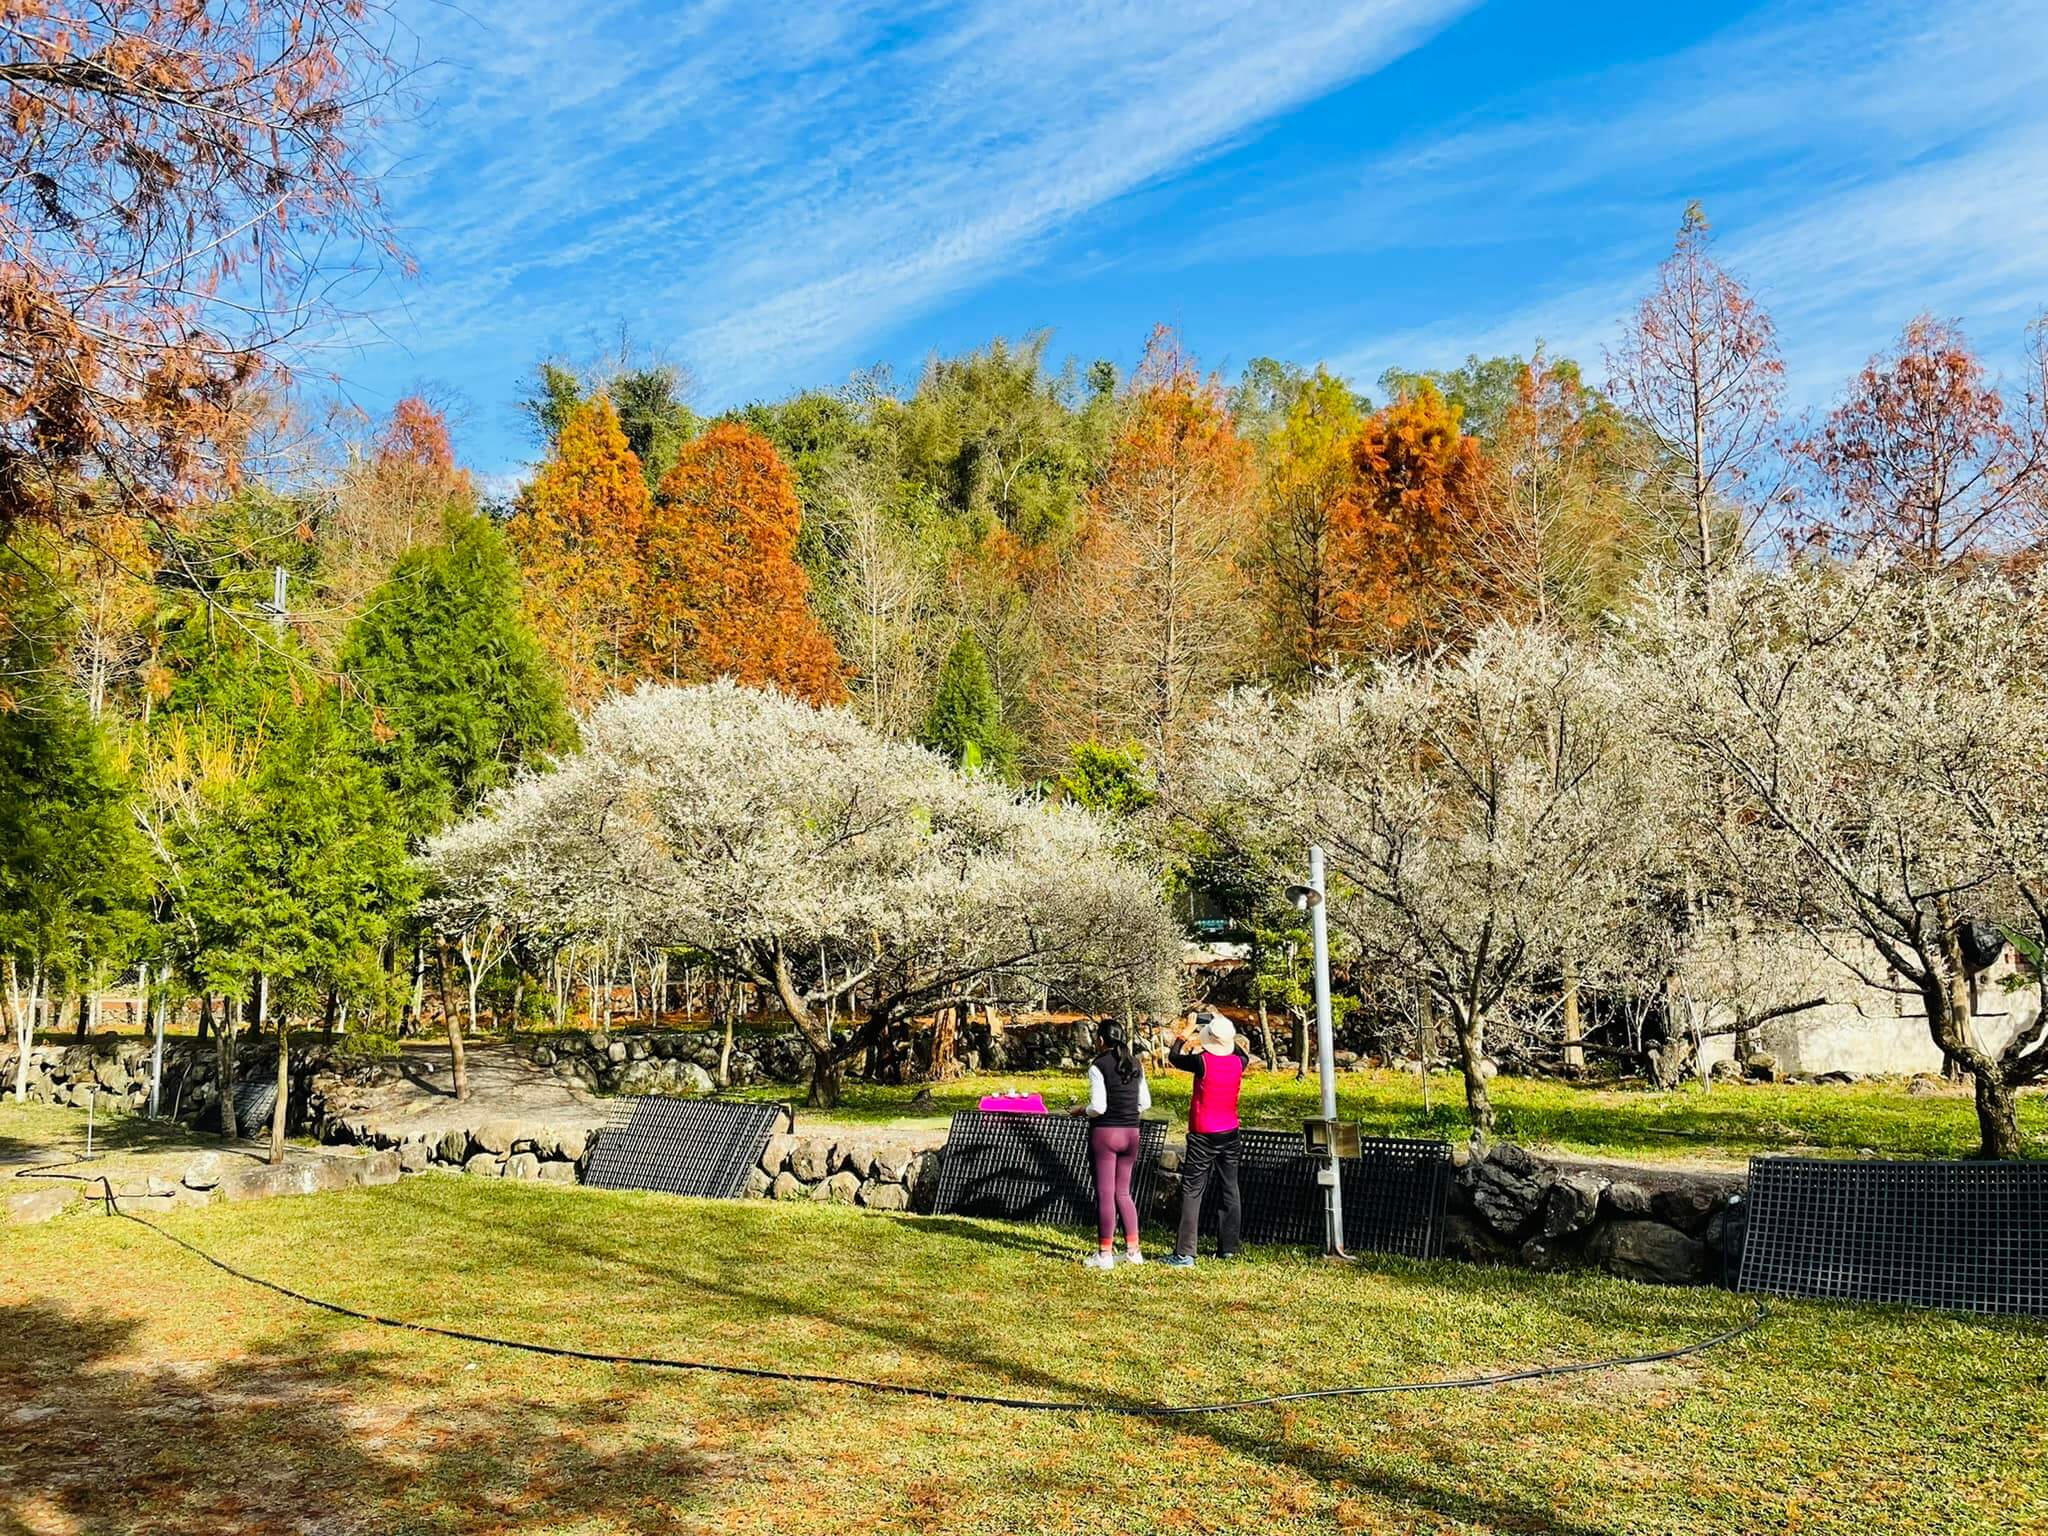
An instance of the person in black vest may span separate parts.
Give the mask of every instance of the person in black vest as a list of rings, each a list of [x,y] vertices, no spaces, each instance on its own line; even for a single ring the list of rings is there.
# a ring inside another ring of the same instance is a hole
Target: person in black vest
[[[1136,1057],[1124,1025],[1106,1021],[1098,1028],[1098,1053],[1088,1069],[1089,1103],[1073,1112],[1091,1118],[1091,1154],[1097,1195],[1099,1251],[1083,1261],[1090,1268],[1109,1269],[1115,1265],[1114,1243],[1119,1217],[1125,1230],[1125,1262],[1143,1264],[1132,1183],[1140,1144],[1139,1118],[1152,1104],[1143,1065]]]

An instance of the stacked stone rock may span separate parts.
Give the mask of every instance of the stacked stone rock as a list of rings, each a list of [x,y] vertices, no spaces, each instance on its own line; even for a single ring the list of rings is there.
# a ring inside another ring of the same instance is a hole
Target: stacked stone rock
[[[757,1166],[750,1171],[743,1194],[748,1197],[855,1205],[882,1211],[930,1212],[937,1189],[939,1150],[929,1142],[783,1134],[771,1137]]]
[[[147,1108],[152,1047],[148,1041],[103,1039],[93,1041],[36,1045],[30,1050],[27,1095],[29,1100],[83,1108],[94,1101],[99,1108],[141,1111]],[[218,1105],[219,1095],[213,1041],[167,1040],[164,1057],[165,1113],[170,1112],[174,1094],[180,1119],[196,1120]],[[19,1052],[10,1045],[0,1049],[0,1088],[12,1092]],[[250,1074],[275,1058],[245,1045],[238,1055],[238,1070]]]
[[[531,1061],[565,1079],[579,1081],[597,1092],[622,1095],[712,1093],[722,1038],[712,1031],[683,1032],[589,1033],[567,1032],[540,1038],[527,1047]],[[793,1031],[777,1035],[746,1034],[737,1037],[729,1067],[729,1083],[736,1086],[762,1081],[801,1081],[809,1075],[809,1055],[802,1038]]]
[[[400,1172],[408,1174],[436,1171],[568,1183],[579,1182],[599,1132],[594,1126],[561,1125],[505,1119],[485,1120],[472,1127],[414,1131],[377,1128],[362,1121],[336,1119],[325,1126],[326,1141],[355,1144],[393,1153]]]
[[[1739,1257],[1741,1173],[1651,1168],[1541,1158],[1517,1145],[1501,1143],[1482,1158],[1466,1158],[1456,1172],[1447,1221],[1446,1250],[1454,1257],[1551,1269],[1588,1264],[1628,1278],[1664,1284],[1711,1284]]]

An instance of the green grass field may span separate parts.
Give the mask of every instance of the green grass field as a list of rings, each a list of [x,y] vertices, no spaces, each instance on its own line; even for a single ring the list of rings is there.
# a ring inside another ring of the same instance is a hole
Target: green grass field
[[[1979,1144],[1972,1101],[1964,1089],[1913,1097],[1902,1082],[1873,1080],[1851,1085],[1718,1084],[1660,1093],[1633,1086],[1584,1086],[1547,1079],[1500,1078],[1492,1085],[1502,1137],[1586,1154],[1641,1159],[1700,1157],[1743,1158],[1752,1152],[1794,1149],[1852,1155],[1860,1151],[1906,1157],[1966,1156]],[[1369,1133],[1463,1139],[1467,1132],[1462,1080],[1453,1073],[1434,1076],[1427,1109],[1416,1074],[1377,1070],[1339,1075],[1340,1114],[1362,1122]],[[1085,1079],[1079,1072],[977,1075],[934,1087],[929,1107],[911,1104],[919,1088],[849,1083],[842,1103],[828,1115],[833,1121],[885,1123],[940,1122],[955,1109],[972,1108],[983,1095],[1004,1091],[1039,1092],[1054,1110],[1086,1097]],[[1316,1080],[1260,1071],[1247,1075],[1242,1102],[1246,1122],[1293,1128],[1317,1109]],[[2022,1097],[2020,1120],[2032,1156],[2048,1156],[2048,1095],[2032,1093]],[[1156,1107],[1185,1123],[1189,1078],[1164,1068],[1151,1074]],[[747,1089],[758,1097],[786,1097],[789,1087]]]
[[[2048,1328],[1878,1309],[1783,1305],[1761,1331],[1695,1360],[1495,1390],[1317,1403],[1160,1424],[1091,1413],[1039,1414],[534,1357],[358,1323],[238,1282],[137,1225],[83,1213],[0,1236],[0,1532],[422,1532],[1551,1532],[1566,1536],[1721,1533],[2024,1532],[2048,1528]],[[1230,1266],[1083,1272],[1075,1239],[1037,1229],[806,1205],[708,1203],[444,1177],[356,1193],[226,1207],[162,1218],[164,1226],[258,1274],[369,1310],[594,1350],[674,1354],[1021,1395],[1186,1400],[1349,1381],[1392,1381],[1653,1349],[1726,1328],[1748,1303],[1713,1291],[1658,1291],[1604,1278],[1386,1261],[1347,1271],[1277,1249]]]

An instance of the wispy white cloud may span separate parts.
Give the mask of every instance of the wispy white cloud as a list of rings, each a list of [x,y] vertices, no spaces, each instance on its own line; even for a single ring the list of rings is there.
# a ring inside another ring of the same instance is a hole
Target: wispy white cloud
[[[1474,276],[1423,324],[1364,325],[1338,361],[1361,378],[1392,364],[1434,366],[1474,352],[1526,351],[1538,338],[1592,362],[1617,335],[1690,196],[1703,196],[1720,232],[1720,256],[1755,286],[1777,318],[1796,402],[1817,403],[1920,310],[1964,318],[1994,360],[2016,350],[2022,326],[2048,302],[2048,129],[2037,113],[2048,78],[2048,10],[2032,0],[1955,0],[1938,8],[1874,0],[1752,24],[1670,57],[1547,88],[1548,103],[1513,101],[1297,187],[1291,210],[1259,209],[1216,235],[1216,260],[1272,245],[1296,222],[1331,251],[1352,250],[1390,264],[1418,251],[1456,252]]]
[[[407,136],[393,185],[423,276],[382,324],[422,353],[499,348],[515,370],[541,345],[624,315],[670,346],[717,399],[775,386],[1003,268],[1025,261],[1066,222],[1224,146],[1271,117],[1372,70],[1413,47],[1473,0],[1277,0],[1256,9],[1225,0],[873,4],[852,0],[803,7],[598,0],[573,8],[522,0],[467,17],[438,9],[419,20],[428,51],[443,57],[436,113]]]

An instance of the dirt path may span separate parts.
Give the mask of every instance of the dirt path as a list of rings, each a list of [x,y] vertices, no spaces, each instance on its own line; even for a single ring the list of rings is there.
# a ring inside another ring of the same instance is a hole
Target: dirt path
[[[561,1077],[534,1065],[518,1049],[501,1043],[478,1043],[466,1051],[466,1071],[470,1096],[465,1102],[455,1099],[451,1065],[446,1048],[409,1048],[397,1064],[397,1076],[366,1089],[351,1090],[338,1106],[343,1117],[394,1139],[421,1139],[495,1120],[538,1122],[561,1128],[588,1128],[606,1123],[612,1101],[599,1097],[577,1080]]]

